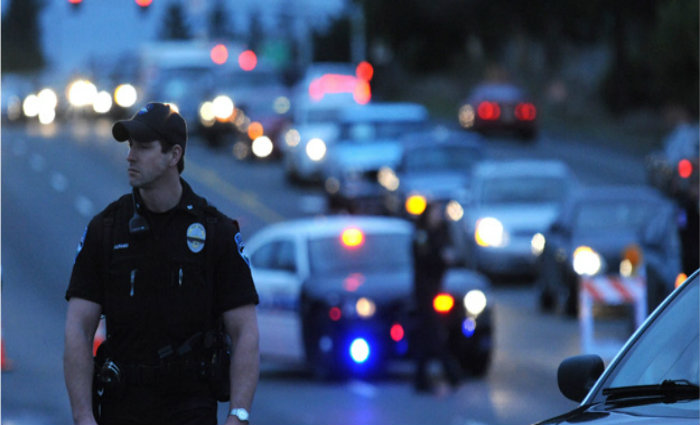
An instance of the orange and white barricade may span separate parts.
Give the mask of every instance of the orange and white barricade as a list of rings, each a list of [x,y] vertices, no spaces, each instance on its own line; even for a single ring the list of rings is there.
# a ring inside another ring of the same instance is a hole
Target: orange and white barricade
[[[588,354],[595,353],[604,358],[612,358],[627,340],[595,340],[595,321],[594,308],[595,304],[611,306],[628,305],[633,305],[635,328],[640,327],[647,315],[647,296],[646,279],[642,276],[623,277],[618,275],[603,275],[605,276],[582,277],[579,281],[579,320],[581,339],[581,352]]]

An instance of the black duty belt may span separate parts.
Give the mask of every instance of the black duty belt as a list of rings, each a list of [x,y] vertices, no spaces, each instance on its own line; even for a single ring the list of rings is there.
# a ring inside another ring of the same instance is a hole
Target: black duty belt
[[[122,371],[126,382],[131,385],[144,385],[171,384],[204,380],[207,378],[207,371],[206,362],[191,360],[165,363],[157,365],[119,365]]]

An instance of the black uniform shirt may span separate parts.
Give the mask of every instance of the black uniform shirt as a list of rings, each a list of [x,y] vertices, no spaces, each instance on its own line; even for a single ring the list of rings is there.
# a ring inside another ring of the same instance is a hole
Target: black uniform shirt
[[[128,220],[131,216],[132,195],[126,195],[109,206],[91,220],[80,244],[65,299],[76,297],[99,303],[107,315],[109,338],[126,362],[151,363],[156,362],[155,353],[166,344],[177,345],[197,331],[212,325],[212,319],[226,311],[240,306],[258,303],[258,297],[244,253],[238,227],[232,220],[214,209],[215,223],[210,223],[202,206],[207,202],[195,194],[185,181],[181,179],[183,192],[180,202],[173,210],[162,214],[155,214],[136,208],[148,220],[150,229],[140,236],[133,236],[128,233]],[[103,239],[106,231],[105,217],[115,217],[111,233],[111,251],[108,256]],[[206,276],[211,276],[213,287],[206,286]],[[135,190],[137,205],[141,202]],[[109,258],[110,264],[106,270],[105,263]],[[206,270],[209,264],[213,265],[213,270]]]

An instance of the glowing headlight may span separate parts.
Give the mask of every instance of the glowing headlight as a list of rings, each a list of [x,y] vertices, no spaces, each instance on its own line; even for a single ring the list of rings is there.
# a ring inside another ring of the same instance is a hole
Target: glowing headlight
[[[52,89],[48,88],[43,88],[37,95],[41,105],[41,109],[56,109],[58,102],[58,98],[56,94]]]
[[[261,136],[257,138],[252,142],[252,150],[253,154],[260,158],[266,158],[272,153],[273,149],[273,144],[270,138],[266,136]]]
[[[460,203],[454,200],[448,202],[446,209],[446,214],[449,219],[456,222],[460,220],[464,215],[464,210]]]
[[[295,129],[291,129],[285,133],[284,139],[286,144],[291,147],[295,147],[296,146],[300,143],[301,139],[299,131]]]
[[[111,95],[106,91],[99,91],[95,97],[93,104],[93,109],[96,113],[100,114],[104,114],[110,111],[113,103]]]
[[[464,128],[470,128],[473,126],[475,119],[475,113],[474,109],[471,105],[467,104],[462,106],[459,110],[458,114],[458,118],[460,125]]]
[[[307,144],[305,150],[308,157],[313,161],[319,161],[324,158],[327,150],[326,143],[319,138],[312,138]]]
[[[574,251],[573,258],[573,267],[575,272],[580,275],[587,275],[591,276],[596,274],[602,269],[602,261],[600,255],[591,248],[587,246],[580,246]]]
[[[376,310],[376,304],[371,300],[367,298],[363,297],[357,301],[355,305],[355,309],[359,317],[364,318],[370,318],[375,314]]]
[[[396,191],[398,188],[400,183],[399,179],[391,168],[387,167],[383,167],[378,171],[377,178],[379,183],[386,189],[390,191]]]
[[[199,109],[200,122],[207,127],[211,127],[215,123],[216,117],[214,111],[214,107],[212,102],[208,101],[202,103]]]
[[[484,247],[503,247],[506,243],[506,235],[502,224],[498,219],[491,217],[486,217],[478,220],[476,224],[476,228],[474,236],[478,245]]]
[[[87,80],[75,80],[68,88],[67,96],[71,105],[78,107],[84,107],[92,104],[97,93],[97,89],[94,84]]]
[[[39,113],[41,109],[40,105],[40,100],[36,94],[30,94],[24,99],[22,108],[25,116],[31,118],[36,117]]]
[[[137,96],[137,91],[133,85],[129,84],[121,84],[115,89],[114,93],[114,97],[115,103],[121,107],[126,108],[130,108],[136,103],[138,95]]]
[[[541,255],[544,250],[546,241],[544,235],[540,233],[536,233],[531,240],[531,251],[533,255],[537,256]]]
[[[481,314],[484,310],[487,304],[487,300],[485,295],[482,291],[478,290],[470,290],[465,296],[463,300],[464,305],[468,313],[474,316]]]
[[[234,114],[235,106],[233,100],[229,97],[224,95],[220,95],[215,98],[212,102],[213,110],[215,117],[220,120],[227,120]]]

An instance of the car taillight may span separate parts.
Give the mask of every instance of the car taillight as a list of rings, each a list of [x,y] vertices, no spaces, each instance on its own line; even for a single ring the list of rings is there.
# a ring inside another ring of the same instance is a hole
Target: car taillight
[[[450,312],[454,306],[455,302],[453,297],[449,294],[441,293],[436,296],[433,300],[433,306],[436,312],[445,314]]]
[[[478,116],[483,120],[497,120],[500,116],[501,112],[500,107],[497,102],[482,101],[479,105],[477,109]]]
[[[693,170],[693,166],[691,162],[687,159],[681,159],[678,163],[678,173],[681,178],[685,179],[689,178],[692,174]]]
[[[535,106],[531,103],[520,103],[516,105],[515,111],[515,115],[518,120],[523,121],[533,121],[536,117],[536,110]]]
[[[394,323],[396,324],[393,324],[390,330],[390,335],[393,341],[397,342],[401,341],[404,337],[405,333],[404,329],[402,325],[398,323]]]

